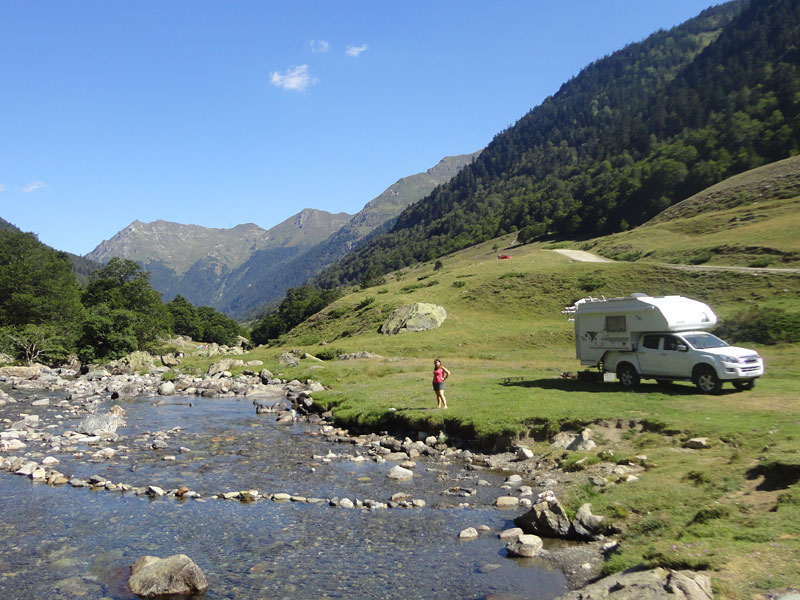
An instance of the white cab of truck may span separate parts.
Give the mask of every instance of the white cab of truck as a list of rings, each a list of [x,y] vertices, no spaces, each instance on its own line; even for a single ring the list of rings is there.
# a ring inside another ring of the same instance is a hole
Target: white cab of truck
[[[655,379],[660,382],[679,380],[692,381],[703,393],[717,393],[724,382],[730,382],[739,390],[752,389],[756,379],[765,373],[763,360],[755,350],[730,345],[707,331],[717,323],[716,316],[709,306],[701,302],[680,296],[653,297],[638,293],[623,298],[584,298],[562,312],[574,318],[576,354],[582,365],[599,367],[603,372],[615,373],[621,384],[628,388],[636,387],[641,379]]]

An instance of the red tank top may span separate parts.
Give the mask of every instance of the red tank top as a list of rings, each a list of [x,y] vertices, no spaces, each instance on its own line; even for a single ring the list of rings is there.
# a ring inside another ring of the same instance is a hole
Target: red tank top
[[[436,383],[442,383],[444,380],[444,372],[442,368],[441,367],[439,368],[434,370],[433,373],[433,382]]]

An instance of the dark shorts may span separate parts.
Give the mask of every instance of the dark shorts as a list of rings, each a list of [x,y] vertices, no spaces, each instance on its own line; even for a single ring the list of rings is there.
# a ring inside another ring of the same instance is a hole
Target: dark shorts
[[[445,389],[445,385],[444,381],[439,383],[433,383],[433,387],[434,391],[440,391]]]

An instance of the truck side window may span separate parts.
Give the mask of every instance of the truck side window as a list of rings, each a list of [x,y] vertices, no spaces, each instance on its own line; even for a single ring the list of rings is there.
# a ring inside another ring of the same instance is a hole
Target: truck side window
[[[659,342],[660,336],[656,335],[645,335],[643,339],[642,345],[646,348],[657,350],[659,347]]]
[[[680,342],[677,337],[671,336],[665,336],[664,341],[664,350],[675,351],[677,350],[677,346]]]
[[[612,332],[622,332],[626,331],[626,318],[623,314],[622,316],[605,316],[605,331]]]

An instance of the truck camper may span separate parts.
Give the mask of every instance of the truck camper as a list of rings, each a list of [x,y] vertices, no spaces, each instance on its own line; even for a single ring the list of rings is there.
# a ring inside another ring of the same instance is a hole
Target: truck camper
[[[708,331],[716,325],[717,317],[707,304],[680,296],[653,297],[636,292],[629,297],[611,298],[584,298],[562,311],[574,320],[576,356],[582,365],[596,367],[605,373],[614,373],[625,388],[635,387],[641,379],[655,379],[661,383],[670,383],[675,380],[692,381],[703,393],[717,393],[725,381],[731,382],[738,390],[753,389],[756,379],[764,373],[763,361],[756,351],[729,345]]]

